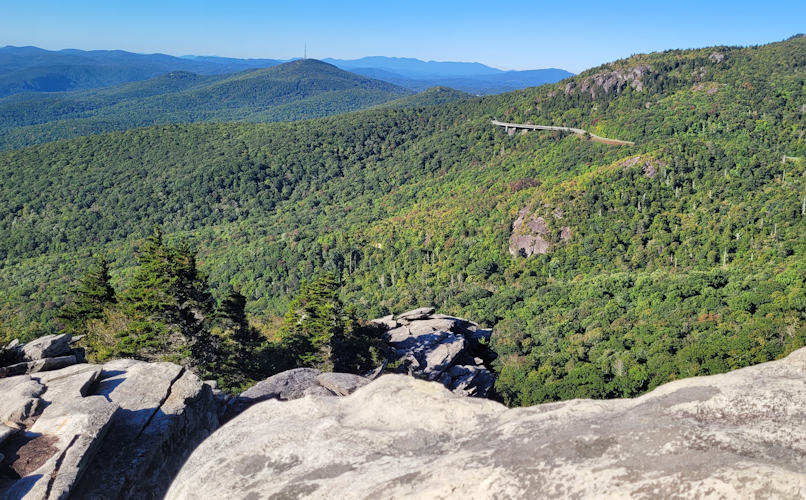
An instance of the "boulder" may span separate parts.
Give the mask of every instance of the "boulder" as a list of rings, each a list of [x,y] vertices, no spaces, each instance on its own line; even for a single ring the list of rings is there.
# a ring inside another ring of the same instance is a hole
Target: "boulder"
[[[487,397],[494,386],[495,380],[494,374],[489,370],[482,366],[464,365],[457,365],[450,368],[443,376],[448,378],[441,380],[446,387],[455,393],[475,397]]]
[[[408,322],[427,318],[434,313],[435,309],[434,307],[424,307],[408,311],[407,311],[396,316],[395,319],[400,322]]]
[[[46,404],[40,397],[47,390],[43,384],[27,375],[0,379],[0,393],[2,397],[0,401],[0,423],[12,428],[19,429],[29,420],[40,413]]]
[[[478,352],[490,352],[485,346],[490,340],[491,330],[480,329],[478,324],[471,321],[442,314],[434,314],[434,309],[429,307],[408,311],[396,317],[400,322],[393,324],[389,323],[389,317],[372,320],[376,325],[389,325],[386,335],[394,354],[392,361],[396,362],[398,371],[429,380],[437,380],[461,394],[483,397],[488,394],[494,380],[493,373],[486,369],[483,361],[476,362]],[[468,365],[468,368],[477,366],[480,370],[471,370],[455,379],[447,373],[448,368],[457,365]]]
[[[346,396],[352,393],[357,389],[369,383],[370,379],[357,375],[345,373],[322,373],[316,377],[316,381],[319,385],[337,395],[342,396]]]
[[[259,382],[230,401],[225,419],[231,418],[255,403],[269,399],[290,400],[297,399],[305,396],[308,389],[317,385],[316,378],[321,372],[311,368],[298,368],[279,373]],[[314,390],[320,393],[322,391]]]
[[[320,385],[313,385],[304,390],[302,397],[312,396],[317,397],[328,397],[337,396],[338,394]]]
[[[318,370],[310,368],[298,368],[279,373],[260,382],[254,386],[240,394],[239,398],[246,398],[256,402],[268,399],[290,400],[302,397],[302,392],[311,386],[316,384],[316,378],[321,372]]]
[[[429,318],[412,322],[408,326],[409,334],[415,336],[442,331],[445,332],[450,332],[454,330],[458,324],[459,320],[455,318]]]
[[[0,367],[0,378],[40,372],[44,371],[60,369],[77,363],[77,359],[75,355],[52,357],[17,363],[4,367]]]
[[[269,401],[257,404],[217,431],[194,451],[172,484],[166,499],[196,499],[202,491],[207,498],[527,498],[690,498],[711,497],[744,498],[801,498],[806,486],[806,348],[786,358],[725,374],[674,381],[633,400],[575,400],[512,410],[486,399],[461,397],[436,384],[400,375],[386,375],[344,398],[306,398],[289,402]]]
[[[53,334],[40,337],[16,348],[21,354],[21,361],[31,361],[68,355],[71,350],[72,335],[68,334]]]
[[[391,329],[396,328],[400,324],[395,320],[393,315],[389,315],[383,317],[374,319],[369,321],[369,323],[382,327],[386,329]]]
[[[408,361],[407,366],[410,375],[436,381],[440,376],[462,352],[465,346],[465,340],[463,336],[445,332],[436,332],[417,336],[410,336],[404,341],[391,344],[398,358]]]

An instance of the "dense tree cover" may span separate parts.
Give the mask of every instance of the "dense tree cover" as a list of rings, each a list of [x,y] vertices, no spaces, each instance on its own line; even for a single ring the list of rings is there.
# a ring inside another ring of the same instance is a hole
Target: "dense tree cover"
[[[230,73],[251,68],[264,68],[279,64],[279,60],[265,59],[239,59],[208,57],[176,57],[163,54],[140,54],[117,50],[97,50],[87,51],[72,49],[52,51],[30,46],[22,47],[6,46],[0,48],[0,97],[23,92],[52,92],[103,87],[150,78],[173,71],[184,71],[208,75]]]
[[[366,371],[378,365],[386,354],[385,341],[376,326],[359,324],[351,307],[345,307],[338,295],[340,285],[335,275],[327,274],[304,285],[290,305],[276,339],[267,339],[249,324],[245,311],[246,298],[232,287],[228,287],[222,299],[216,305],[205,276],[197,270],[196,255],[185,241],[173,246],[165,242],[160,228],[156,227],[137,253],[137,267],[122,293],[120,302],[111,284],[106,260],[99,257],[70,292],[69,299],[58,315],[70,333],[87,336],[83,343],[88,348],[90,360],[100,362],[112,357],[128,357],[147,360],[169,360],[187,365],[204,377],[215,377],[224,389],[239,390],[257,380],[286,369],[307,366],[353,373]]]
[[[102,318],[106,308],[117,302],[115,291],[111,284],[111,277],[109,273],[109,263],[106,258],[99,256],[84,276],[80,279],[75,287],[68,291],[68,297],[72,300],[64,305],[57,316],[63,323],[65,331],[75,335],[83,333],[87,321]]]
[[[73,277],[100,249],[110,258],[112,282],[121,291],[138,269],[129,251],[155,223],[162,224],[170,241],[190,236],[198,246],[198,266],[209,276],[213,294],[221,301],[229,284],[244,295],[249,322],[276,336],[284,329],[271,321],[283,313],[302,284],[330,272],[339,280],[339,299],[355,307],[355,316],[367,318],[426,304],[496,326],[492,345],[499,351],[497,391],[512,405],[581,396],[635,395],[673,378],[718,372],[777,357],[806,344],[806,236],[806,144],[803,133],[806,80],[806,37],[760,47],[703,49],[636,56],[585,72],[570,81],[514,93],[423,108],[376,110],[294,124],[218,124],[155,127],[44,145],[0,155],[3,176],[0,251],[0,333],[7,338],[48,333]],[[528,216],[543,217],[548,228],[549,253],[528,258],[513,257],[507,252],[512,222],[526,206]],[[509,136],[489,125],[492,118],[581,127],[603,136],[636,141],[635,146],[614,147],[551,131]],[[627,81],[605,88],[595,82],[643,65],[640,90]]]
[[[0,149],[8,149],[65,138],[159,124],[240,120],[254,122],[286,121],[321,117],[367,108],[406,96],[408,100],[400,102],[401,107],[460,98],[453,93],[411,95],[410,91],[392,84],[350,73],[316,60],[299,60],[264,69],[250,70],[235,74],[205,76],[179,71],[142,81],[104,88],[77,92],[17,94],[0,99]]]
[[[331,273],[327,273],[308,283],[303,283],[299,293],[289,306],[279,333],[286,355],[291,357],[294,366],[306,366],[318,368],[324,371],[333,371],[358,373],[370,370],[380,364],[386,353],[381,331],[371,325],[361,326],[356,318],[352,307],[345,307],[338,294],[340,285],[336,276]]]

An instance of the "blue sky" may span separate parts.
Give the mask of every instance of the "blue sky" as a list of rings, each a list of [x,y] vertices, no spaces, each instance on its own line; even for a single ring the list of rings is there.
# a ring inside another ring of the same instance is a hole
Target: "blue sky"
[[[269,1],[147,0],[127,1],[1,0],[0,45],[33,45],[45,48],[120,49],[145,53],[189,54],[288,59],[300,56],[307,41],[309,57],[350,59],[371,55],[414,57],[427,60],[476,61],[504,69],[524,69],[560,67],[574,72],[635,53],[676,48],[688,48],[712,45],[751,45],[780,40],[799,32],[806,32],[806,1],[687,1],[667,0],[660,2],[604,1],[592,2],[568,1],[411,1],[387,3],[382,1]]]

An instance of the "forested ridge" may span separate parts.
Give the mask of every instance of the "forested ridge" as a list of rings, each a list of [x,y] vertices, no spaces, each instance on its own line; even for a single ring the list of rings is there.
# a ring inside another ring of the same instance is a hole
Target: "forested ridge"
[[[110,260],[111,282],[120,293],[131,287],[138,268],[134,252],[158,224],[170,242],[188,241],[219,302],[233,285],[243,296],[252,326],[270,336],[303,281],[329,274],[337,278],[340,299],[356,308],[351,314],[367,319],[413,306],[433,304],[442,311],[496,325],[491,345],[499,354],[497,390],[508,404],[527,404],[573,397],[633,396],[674,378],[720,372],[781,356],[806,343],[806,170],[803,128],[806,111],[806,37],[794,37],[784,42],[749,48],[721,47],[640,55],[595,68],[560,83],[506,94],[423,107],[373,110],[309,121],[277,124],[204,124],[159,126],[56,142],[0,154],[3,180],[0,218],[0,334],[7,339],[51,333],[68,290],[100,251]],[[581,128],[601,136],[634,141],[634,146],[610,146],[554,131],[509,135],[489,124],[490,119]],[[547,253],[524,257],[509,252],[512,224],[520,216],[542,223],[540,235],[547,243]]]
[[[315,118],[364,109],[406,97],[402,105],[425,105],[429,99],[399,86],[344,71],[323,62],[311,59],[294,61],[263,69],[253,69],[233,74],[215,75],[200,75],[185,71],[175,71],[146,80],[78,92],[22,93],[0,98],[0,150],[16,148],[61,139],[159,124],[228,121],[273,122]]]

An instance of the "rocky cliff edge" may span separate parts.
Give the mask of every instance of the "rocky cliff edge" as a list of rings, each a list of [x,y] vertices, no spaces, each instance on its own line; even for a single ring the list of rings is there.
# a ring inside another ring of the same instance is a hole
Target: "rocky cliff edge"
[[[196,449],[171,486],[167,499],[217,498],[453,498],[622,497],[649,498],[690,497],[738,498],[751,497],[803,498],[806,494],[806,348],[783,359],[720,375],[675,381],[633,400],[577,400],[509,410],[490,400],[460,397],[439,384],[400,375],[386,375],[343,398],[307,397],[289,402],[269,401],[257,404],[222,427]]]

